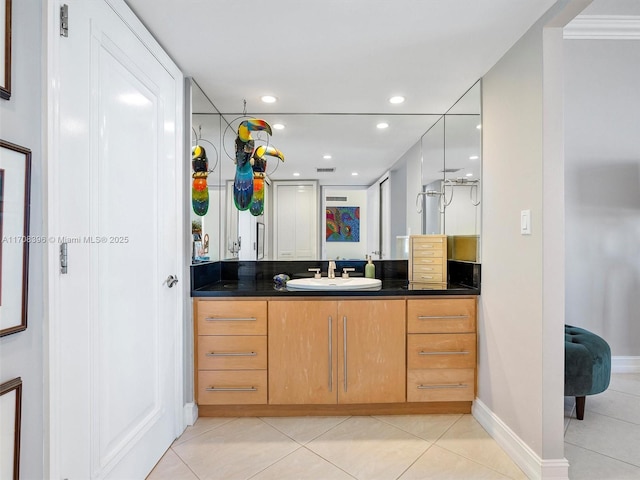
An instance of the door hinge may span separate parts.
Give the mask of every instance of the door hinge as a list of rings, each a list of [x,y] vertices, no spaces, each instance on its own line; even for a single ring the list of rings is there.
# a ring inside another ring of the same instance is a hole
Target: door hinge
[[[63,274],[67,274],[67,244],[68,243],[64,242],[60,244],[60,273]]]
[[[68,37],[68,31],[69,27],[68,22],[68,4],[63,4],[60,8],[60,36],[64,37]]]

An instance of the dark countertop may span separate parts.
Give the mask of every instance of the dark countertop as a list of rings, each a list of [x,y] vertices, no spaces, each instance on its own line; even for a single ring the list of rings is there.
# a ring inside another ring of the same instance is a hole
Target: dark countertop
[[[221,280],[192,291],[191,297],[332,297],[337,296],[344,297],[365,296],[369,297],[404,296],[449,295],[479,295],[479,289],[461,286],[448,285],[447,288],[428,290],[409,289],[407,280],[393,280],[383,281],[382,286],[379,290],[336,291],[318,290],[300,290],[290,291],[285,288],[276,288],[273,281],[227,280]]]
[[[308,262],[213,262],[208,264],[192,266],[191,277],[191,296],[200,298],[209,297],[285,297],[289,298],[302,297],[375,297],[408,296],[459,295],[480,295],[479,283],[476,287],[450,281],[446,288],[428,289],[413,289],[406,278],[406,261],[384,261],[376,262],[376,277],[382,280],[382,287],[377,290],[333,291],[321,290],[300,290],[290,291],[285,288],[276,288],[272,276],[279,272],[289,274],[293,279],[313,275],[307,272]],[[363,276],[364,262],[359,262],[355,264],[339,262],[339,269],[346,265],[356,267],[353,277]]]

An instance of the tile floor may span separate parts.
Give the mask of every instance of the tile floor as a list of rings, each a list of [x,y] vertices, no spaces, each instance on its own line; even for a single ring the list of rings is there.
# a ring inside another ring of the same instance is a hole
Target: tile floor
[[[525,479],[525,475],[470,415],[421,415],[416,416],[256,418],[201,418],[178,438],[149,475],[148,480],[248,479],[255,480],[277,479],[354,480],[398,479],[403,480],[442,479]],[[570,464],[569,478],[579,480],[610,480],[640,479],[640,374],[613,374],[608,391],[587,398],[585,420],[577,421],[573,399],[567,399],[565,407],[565,455]]]
[[[603,393],[587,397],[584,421],[576,420],[573,399],[565,399],[565,456],[570,462],[569,475],[571,479],[588,480],[610,480],[640,479],[640,374],[613,374],[609,388]]]
[[[245,479],[258,480],[304,480],[354,480],[399,479],[404,480],[441,479],[527,479],[523,473],[471,415],[413,415],[409,416],[317,417],[201,418],[178,439],[173,444],[149,476],[149,480]]]

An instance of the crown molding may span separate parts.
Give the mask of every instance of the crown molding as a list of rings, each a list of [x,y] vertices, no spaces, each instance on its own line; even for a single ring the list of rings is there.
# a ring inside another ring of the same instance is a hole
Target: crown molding
[[[608,15],[579,15],[563,29],[563,39],[582,40],[594,39],[599,40],[640,40],[640,16]]]

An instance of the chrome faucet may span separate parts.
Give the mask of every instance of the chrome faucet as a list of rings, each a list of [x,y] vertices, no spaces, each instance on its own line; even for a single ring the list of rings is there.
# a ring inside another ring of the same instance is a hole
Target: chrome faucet
[[[335,279],[335,273],[336,265],[334,261],[329,261],[328,266],[328,271],[327,275],[329,279]]]

